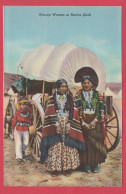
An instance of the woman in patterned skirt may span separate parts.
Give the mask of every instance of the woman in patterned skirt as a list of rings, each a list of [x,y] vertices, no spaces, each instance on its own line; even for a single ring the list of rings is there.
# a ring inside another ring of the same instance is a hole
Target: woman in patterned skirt
[[[82,89],[78,92],[75,98],[75,102],[77,109],[79,113],[82,126],[83,135],[85,140],[86,146],[86,151],[84,154],[80,154],[81,164],[84,168],[85,173],[90,173],[91,171],[95,172],[99,172],[99,168],[98,164],[105,162],[106,156],[106,149],[105,138],[106,134],[105,129],[105,108],[102,96],[99,92],[92,88],[92,80],[90,76],[83,76],[81,81],[82,85]]]
[[[69,175],[71,174],[71,170],[73,170],[79,167],[80,165],[79,153],[77,152],[84,152],[85,150],[85,145],[81,128],[78,112],[77,111],[74,107],[74,103],[72,97],[68,92],[68,86],[66,80],[62,79],[56,81],[55,88],[56,90],[53,96],[50,97],[48,103],[47,107],[45,111],[44,125],[42,131],[42,137],[40,147],[41,154],[40,161],[42,164],[44,161],[46,169],[50,172],[52,176],[57,176],[59,172],[63,171],[64,175],[68,176]]]

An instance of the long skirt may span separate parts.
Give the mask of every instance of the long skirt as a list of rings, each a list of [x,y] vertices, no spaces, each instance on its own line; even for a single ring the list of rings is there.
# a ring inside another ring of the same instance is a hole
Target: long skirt
[[[64,143],[58,143],[50,147],[50,149],[48,151],[48,157],[45,161],[45,166],[48,171],[58,171],[74,169],[78,168],[80,165],[80,161],[79,154],[76,148],[72,148],[68,146],[65,146]]]
[[[107,155],[106,145],[104,145],[104,133],[102,129],[102,123],[98,121],[94,129],[90,129],[90,130],[85,127],[85,126],[82,128],[85,141],[86,145],[86,152],[82,154],[80,154],[81,166],[81,167],[85,165],[83,164],[90,164],[92,166],[96,163],[100,164],[101,163],[105,162]],[[89,116],[87,119],[86,123],[90,123],[94,118],[93,118]]]

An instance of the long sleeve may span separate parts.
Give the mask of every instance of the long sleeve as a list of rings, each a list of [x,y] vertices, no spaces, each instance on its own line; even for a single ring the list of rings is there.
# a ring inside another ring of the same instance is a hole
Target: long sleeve
[[[17,119],[18,111],[16,111],[16,112],[13,119],[11,127],[13,131],[16,125],[17,121]]]
[[[16,125],[16,130],[23,131],[27,131],[29,127],[30,124],[31,126],[31,109],[28,109],[25,113],[25,114],[21,111],[23,110],[20,110],[16,111],[16,112],[13,119],[12,124],[12,126],[11,126],[14,131]],[[27,125],[22,125],[25,124]]]
[[[98,121],[100,118],[100,110],[99,97],[97,96],[96,111],[95,112],[95,117]]]
[[[30,108],[28,108],[27,112],[28,110],[29,114],[28,118],[26,122],[28,122],[30,126],[31,124],[31,117],[32,109]]]
[[[68,120],[71,121],[73,117],[74,106],[74,102],[72,98],[72,96],[69,101],[70,105],[69,110],[69,116]]]

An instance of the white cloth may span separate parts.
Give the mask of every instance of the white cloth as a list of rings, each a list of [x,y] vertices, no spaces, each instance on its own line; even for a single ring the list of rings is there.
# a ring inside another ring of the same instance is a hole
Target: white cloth
[[[23,156],[22,151],[23,151],[27,148],[29,141],[29,131],[24,131],[24,132],[16,130],[16,127],[14,131],[14,135],[15,147],[16,159],[19,158],[21,158],[22,160]]]
[[[88,114],[95,114],[95,108],[85,108],[84,110],[83,108],[83,113]]]
[[[33,94],[32,101],[34,102],[33,105],[35,103],[37,105],[41,115],[43,116],[41,116],[43,123],[44,121],[45,114],[43,108],[41,104],[41,100],[42,94],[41,95],[38,93],[34,95]],[[32,102],[31,103],[32,105]]]

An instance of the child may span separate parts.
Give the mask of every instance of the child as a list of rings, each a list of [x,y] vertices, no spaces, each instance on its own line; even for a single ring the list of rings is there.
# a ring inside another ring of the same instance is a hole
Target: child
[[[27,97],[20,97],[18,101],[18,105],[19,105],[13,119],[12,124],[12,129],[14,133],[15,149],[16,155],[16,159],[18,163],[23,163],[23,154],[28,145],[29,141],[29,126],[31,123],[31,109],[29,107],[29,101]]]

